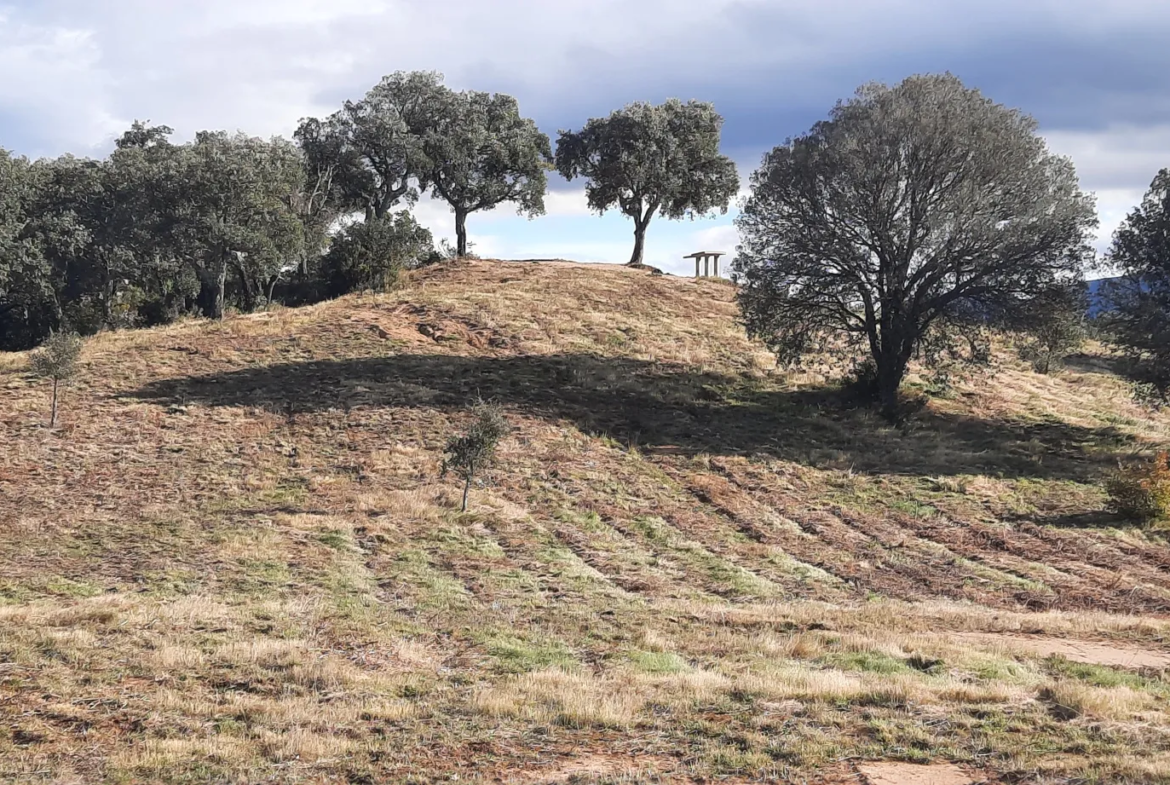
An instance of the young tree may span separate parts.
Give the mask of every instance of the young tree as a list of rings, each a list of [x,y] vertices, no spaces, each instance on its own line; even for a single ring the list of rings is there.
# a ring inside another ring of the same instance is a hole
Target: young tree
[[[1163,169],[1156,176],[1141,205],[1130,213],[1115,234],[1107,260],[1121,270],[1122,275],[1104,290],[1112,310],[1106,318],[1118,343],[1126,349],[1137,363],[1141,373],[1163,398],[1170,398],[1170,169]]]
[[[466,512],[469,492],[473,479],[487,468],[493,459],[499,442],[506,436],[510,429],[501,411],[497,407],[480,402],[475,408],[476,419],[464,434],[451,437],[445,449],[446,458],[443,463],[442,475],[453,472],[464,481],[461,511]]]
[[[82,339],[75,333],[58,331],[51,334],[41,347],[30,356],[30,364],[33,374],[52,381],[52,391],[50,427],[55,427],[58,409],[58,393],[59,385],[72,379],[76,372],[76,363],[82,348]]]
[[[792,363],[829,341],[842,338],[872,357],[878,372],[878,394],[887,416],[897,416],[899,388],[910,360],[930,330],[951,319],[1017,313],[1050,287],[1079,279],[1090,254],[1088,239],[1096,221],[1093,199],[1081,192],[1071,161],[1048,152],[1032,118],[995,103],[948,74],[910,77],[895,87],[867,84],[807,133],[771,150],[752,177],[752,193],[736,223],[742,237],[734,270],[741,283],[739,301],[749,333],[766,341],[783,362]]]
[[[1068,355],[1082,346],[1086,338],[1086,322],[1089,306],[1086,286],[1082,283],[1078,285],[1058,286],[1039,293],[1021,310],[1018,328],[1024,335],[1024,342],[1020,348],[1021,357],[1030,362],[1037,373],[1046,374],[1061,366]]]
[[[655,213],[674,220],[719,211],[724,214],[740,186],[734,162],[719,153],[722,119],[708,102],[669,100],[663,104],[633,103],[605,118],[591,118],[580,132],[559,131],[555,161],[556,168],[568,181],[584,176],[589,207],[601,213],[615,206],[634,221],[634,246],[629,265],[642,264],[646,230]]]
[[[465,256],[468,251],[466,220],[470,213],[492,209],[504,202],[515,202],[519,213],[532,217],[543,214],[548,169],[552,156],[549,138],[539,130],[533,121],[520,115],[517,101],[512,96],[471,91],[455,93],[443,88],[432,97],[434,111],[416,115],[414,128],[421,140],[426,163],[419,177],[433,194],[450,204],[455,216],[457,256]]]

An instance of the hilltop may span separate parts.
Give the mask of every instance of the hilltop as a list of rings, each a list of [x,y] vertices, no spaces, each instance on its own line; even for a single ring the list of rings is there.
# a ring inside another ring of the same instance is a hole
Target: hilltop
[[[786,374],[737,324],[733,285],[603,265],[471,261],[413,271],[400,290],[257,314],[98,335],[86,344],[79,383],[63,393],[61,428],[46,429],[47,390],[24,372],[24,355],[0,355],[0,781],[79,782],[751,782],[888,782],[867,761],[937,762],[954,781],[1169,782],[1170,548],[1163,534],[1132,528],[1106,514],[1099,480],[1120,458],[1170,444],[1170,418],[1135,407],[1105,353],[1085,353],[1048,377],[1001,351],[995,371],[958,382],[901,429],[843,402],[819,367]],[[500,403],[514,428],[490,478],[461,515],[457,482],[439,477],[442,447],[480,397]]]

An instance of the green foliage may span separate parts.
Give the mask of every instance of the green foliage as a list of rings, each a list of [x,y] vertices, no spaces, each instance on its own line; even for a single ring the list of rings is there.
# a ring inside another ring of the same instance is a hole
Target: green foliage
[[[51,380],[52,389],[50,428],[56,425],[58,407],[58,389],[60,384],[69,382],[76,375],[76,364],[82,350],[83,340],[75,333],[60,331],[51,333],[42,346],[30,356],[30,370],[39,377]]]
[[[517,102],[512,96],[471,91],[455,92],[442,84],[442,75],[435,72],[397,72],[383,78],[360,102],[346,102],[342,109],[324,120],[304,119],[295,135],[304,150],[310,179],[325,183],[345,209],[364,211],[367,221],[385,217],[398,202],[413,204],[424,190],[449,203],[456,219],[456,254],[467,254],[466,218],[470,213],[492,209],[503,202],[515,202],[523,215],[542,215],[551,149],[548,137],[541,133],[533,121],[520,116]]]
[[[65,322],[87,334],[105,328],[166,322],[197,308],[207,315],[220,316],[228,303],[247,311],[269,302],[281,277],[305,258],[305,219],[298,207],[307,189],[301,152],[289,142],[201,131],[191,143],[176,146],[169,141],[170,128],[136,122],[116,143],[114,151],[104,160],[79,159],[69,155],[30,164],[5,157],[0,162],[0,206],[5,213],[0,239],[0,348],[23,348],[34,345]]]
[[[327,283],[329,296],[339,296],[349,292],[366,290],[385,291],[395,284],[402,269],[414,267],[428,259],[434,252],[430,230],[418,225],[408,211],[401,211],[386,216],[355,223],[340,231],[332,240],[329,251],[321,262],[321,276]]]
[[[309,179],[321,184],[326,194],[325,201],[337,203],[344,211],[362,211],[367,219],[384,217],[400,202],[414,204],[420,194],[416,180],[426,165],[417,129],[423,126],[438,94],[443,90],[440,74],[430,72],[398,72],[384,78],[359,101],[347,101],[339,111],[322,120],[311,118],[303,119],[294,136],[304,152]]]
[[[635,245],[630,264],[642,263],[646,227],[656,212],[671,220],[703,215],[717,210],[725,213],[740,184],[733,161],[719,152],[722,119],[710,103],[672,99],[663,104],[633,103],[605,118],[591,118],[579,132],[560,131],[555,158],[556,169],[568,180],[584,176],[589,207],[601,213],[615,207],[635,221]]]
[[[517,101],[512,96],[471,91],[455,93],[445,88],[436,88],[432,94],[433,109],[420,124],[416,117],[414,131],[420,138],[426,164],[421,178],[434,195],[450,204],[456,219],[456,254],[461,258],[469,252],[465,220],[471,212],[491,209],[504,202],[515,202],[518,213],[532,217],[544,214],[544,196],[547,185],[547,170],[553,156],[549,138],[538,129],[534,121],[521,116]]]
[[[58,331],[52,333],[39,349],[30,355],[30,368],[37,376],[58,382],[70,380],[76,372],[76,366],[83,344],[81,337],[75,333]]]
[[[889,415],[898,417],[898,391],[908,366],[930,332],[949,323],[968,325],[1010,318],[1046,289],[1078,277],[1091,252],[1088,241],[1096,220],[1092,198],[1081,193],[1072,162],[1049,153],[1031,118],[995,103],[950,75],[910,77],[897,86],[866,84],[808,132],[770,151],[752,178],[752,193],[736,221],[742,240],[733,269],[740,284],[739,301],[749,333],[765,341],[783,364],[795,364],[809,352],[836,345],[846,352],[869,355],[878,367],[880,401]]]
[[[200,280],[200,306],[205,316],[222,317],[226,303],[228,274],[238,285],[236,296],[243,310],[251,310],[264,301],[286,267],[291,266],[299,256],[304,241],[303,228],[289,204],[290,196],[300,190],[305,176],[299,153],[289,141],[278,139],[268,141],[239,134],[231,135],[221,132],[200,132],[192,145],[183,147],[179,159],[184,206],[178,222],[177,244],[183,256],[189,260]]]
[[[35,213],[35,201],[41,172],[25,159],[11,156],[7,151],[0,149],[0,349],[23,349],[34,345],[57,325],[57,314],[51,304],[51,271],[40,248],[29,232],[30,219]]]
[[[443,476],[451,471],[464,480],[462,511],[466,511],[471,482],[489,466],[494,457],[498,444],[511,430],[499,407],[481,402],[475,408],[475,420],[464,434],[452,436],[445,447],[445,457],[442,467]]]
[[[1105,484],[1108,496],[1108,506],[1111,511],[1128,519],[1145,524],[1170,521],[1170,454],[1162,451],[1151,460],[1122,467],[1109,477]]]
[[[1115,234],[1107,259],[1109,264],[1121,270],[1123,274],[1104,289],[1104,294],[1112,310],[1105,318],[1113,338],[1127,352],[1134,363],[1139,382],[1145,385],[1147,401],[1162,403],[1170,399],[1170,169],[1162,169],[1154,179],[1141,204],[1130,213]]]
[[[1053,287],[1042,291],[1023,308],[1015,326],[1026,336],[1019,347],[1020,358],[1030,362],[1037,373],[1046,374],[1062,365],[1065,358],[1084,344],[1087,330],[1086,326],[1088,306],[1087,289],[1082,283],[1077,285]]]

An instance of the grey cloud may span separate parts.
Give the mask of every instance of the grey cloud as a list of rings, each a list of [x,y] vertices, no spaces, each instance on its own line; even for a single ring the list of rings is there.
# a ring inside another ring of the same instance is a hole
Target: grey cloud
[[[443,0],[212,0],[167,4],[151,0],[44,0],[8,9],[0,24],[0,144],[33,154],[85,151],[109,143],[118,130],[136,117],[168,123],[188,137],[199,128],[240,129],[259,134],[290,134],[300,116],[330,112],[345,99],[360,96],[386,72],[418,68],[444,71],[451,86],[510,92],[550,136],[632,100],[677,97],[713,100],[725,117],[725,146],[746,178],[765,150],[806,129],[862,83],[874,79],[891,82],[915,72],[951,70],[992,97],[1036,115],[1057,149],[1074,156],[1087,188],[1144,189],[1160,161],[1170,166],[1170,95],[1165,81],[1170,69],[1170,4],[1143,0],[1038,2],[1014,0],[908,0],[898,3],[743,0]],[[569,187],[554,177],[554,189]]]

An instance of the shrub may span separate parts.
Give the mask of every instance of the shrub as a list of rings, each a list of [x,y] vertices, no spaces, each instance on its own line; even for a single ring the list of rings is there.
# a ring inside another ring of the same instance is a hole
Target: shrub
[[[845,374],[841,382],[841,389],[847,399],[861,403],[869,403],[877,400],[879,396],[879,389],[878,368],[876,363],[871,357],[865,357],[855,361],[852,367]]]
[[[353,224],[342,230],[332,239],[329,250],[321,262],[321,276],[329,296],[340,296],[350,292],[367,290],[384,291],[394,286],[401,271],[417,266],[432,256],[434,250],[430,231],[419,225],[407,211],[401,211],[392,215]]]
[[[1062,366],[1066,357],[1080,348],[1086,340],[1086,316],[1089,306],[1085,285],[1079,284],[1052,287],[1041,292],[1024,308],[1014,324],[1026,334],[1018,348],[1021,359],[1029,362],[1037,373],[1046,374]]]
[[[67,383],[76,374],[76,363],[82,347],[82,338],[75,333],[62,331],[52,332],[40,349],[31,354],[30,361],[31,370],[35,375],[52,380],[52,394],[50,427],[55,426],[58,406],[58,388],[61,383]]]
[[[1108,506],[1111,511],[1129,519],[1148,524],[1153,522],[1170,520],[1170,454],[1162,451],[1150,461],[1133,464],[1121,468],[1107,480],[1106,489],[1109,498]]]
[[[444,476],[451,471],[464,480],[461,511],[467,511],[468,496],[473,479],[490,465],[500,440],[506,436],[510,429],[507,422],[499,408],[480,402],[476,407],[476,419],[464,434],[451,437],[446,445],[442,472]]]

